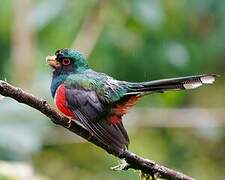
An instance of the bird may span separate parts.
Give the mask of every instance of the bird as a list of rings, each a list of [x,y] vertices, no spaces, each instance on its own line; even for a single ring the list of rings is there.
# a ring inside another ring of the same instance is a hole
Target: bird
[[[217,76],[216,74],[207,74],[173,78],[149,81],[141,82],[132,82],[117,80],[107,74],[95,71],[89,67],[88,62],[85,56],[77,50],[72,48],[64,48],[56,51],[54,55],[45,57],[49,66],[52,67],[52,80],[50,88],[55,105],[60,112],[69,118],[68,127],[69,127],[72,121],[79,123],[93,135],[101,143],[115,151],[121,153],[127,150],[130,142],[128,134],[122,122],[122,117],[127,113],[130,108],[136,104],[138,100],[144,96],[153,94],[154,93],[161,93],[172,90],[185,90],[194,89],[206,84],[212,84],[215,80]]]

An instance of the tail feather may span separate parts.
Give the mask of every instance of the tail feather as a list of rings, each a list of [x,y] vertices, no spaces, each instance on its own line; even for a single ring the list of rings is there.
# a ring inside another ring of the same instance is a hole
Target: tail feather
[[[127,94],[138,94],[143,95],[156,92],[163,92],[169,90],[181,90],[194,89],[199,87],[205,84],[212,84],[215,80],[216,77],[218,77],[218,75],[212,74],[207,74],[205,75],[201,75],[182,77],[177,78],[165,79],[159,80],[146,82],[136,83],[130,83],[129,86],[129,90]]]

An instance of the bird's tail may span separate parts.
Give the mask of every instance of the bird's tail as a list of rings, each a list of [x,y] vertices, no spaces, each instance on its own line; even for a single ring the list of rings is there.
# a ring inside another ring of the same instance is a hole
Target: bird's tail
[[[129,89],[127,93],[127,95],[144,95],[156,92],[162,92],[170,90],[181,90],[194,89],[199,87],[203,85],[204,84],[212,84],[215,80],[216,77],[218,77],[218,75],[212,74],[207,74],[203,75],[200,75],[183,77],[167,79],[158,80],[146,82],[136,83],[128,83]]]

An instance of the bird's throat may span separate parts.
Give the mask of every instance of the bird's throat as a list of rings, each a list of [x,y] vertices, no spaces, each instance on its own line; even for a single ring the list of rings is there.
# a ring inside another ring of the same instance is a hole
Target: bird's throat
[[[55,94],[57,89],[66,79],[68,75],[63,74],[65,75],[58,75],[53,73],[53,76],[50,89],[51,89],[51,93],[53,98],[55,97]]]

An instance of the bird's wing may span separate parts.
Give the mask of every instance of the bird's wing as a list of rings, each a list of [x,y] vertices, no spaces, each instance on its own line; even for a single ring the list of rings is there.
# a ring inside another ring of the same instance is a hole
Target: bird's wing
[[[129,143],[129,139],[126,131],[123,125],[121,120],[121,116],[117,116],[112,110],[109,104],[103,104],[100,100],[95,90],[88,90],[81,87],[72,88],[70,87],[65,87],[65,96],[66,94],[68,108],[70,108],[74,114],[77,119],[81,122],[83,126],[89,130],[95,137],[105,145],[118,150],[122,150],[126,149]],[[116,123],[111,123],[114,118]]]

